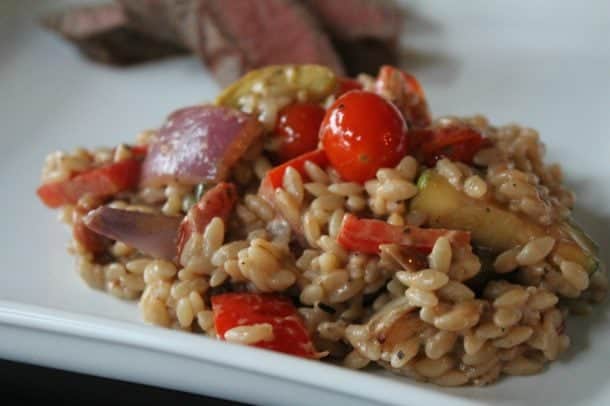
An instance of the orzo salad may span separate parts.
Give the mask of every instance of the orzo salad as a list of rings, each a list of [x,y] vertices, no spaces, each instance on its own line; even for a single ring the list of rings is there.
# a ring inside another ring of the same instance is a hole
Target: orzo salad
[[[380,367],[401,375],[446,386],[486,385],[505,375],[537,374],[571,345],[564,323],[569,313],[585,311],[606,296],[608,275],[597,257],[597,246],[571,219],[574,195],[563,186],[560,166],[543,163],[544,147],[536,130],[515,125],[493,126],[482,116],[432,118],[422,87],[414,76],[390,66],[383,66],[376,78],[364,74],[354,79],[335,76],[329,69],[314,65],[284,65],[254,70],[224,90],[213,103],[187,107],[173,112],[159,129],[141,132],[134,141],[111,148],[52,153],[46,159],[38,195],[46,206],[59,209],[61,219],[72,228],[70,251],[76,258],[78,272],[89,286],[138,303],[142,318],[149,323],[308,358],[326,360],[357,369]]]

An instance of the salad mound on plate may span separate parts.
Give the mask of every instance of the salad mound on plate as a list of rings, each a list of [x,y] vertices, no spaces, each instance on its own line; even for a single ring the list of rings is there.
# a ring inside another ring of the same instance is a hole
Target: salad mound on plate
[[[571,342],[564,323],[569,313],[585,310],[606,296],[608,275],[597,257],[597,246],[570,217],[575,196],[563,186],[560,166],[543,163],[544,148],[536,131],[515,125],[493,126],[482,116],[432,118],[421,84],[412,75],[390,66],[383,66],[376,77],[361,75],[355,79],[338,77],[325,67],[314,65],[281,65],[250,72],[222,92],[213,103],[183,108],[172,113],[160,128],[139,134],[134,143],[70,153],[55,152],[47,157],[37,194],[46,206],[60,209],[60,218],[72,228],[71,252],[76,256],[78,273],[90,285],[124,299],[136,299],[145,322],[308,358],[330,360],[354,368],[379,366],[400,374],[446,386],[491,384],[502,375],[533,375],[558,358]]]

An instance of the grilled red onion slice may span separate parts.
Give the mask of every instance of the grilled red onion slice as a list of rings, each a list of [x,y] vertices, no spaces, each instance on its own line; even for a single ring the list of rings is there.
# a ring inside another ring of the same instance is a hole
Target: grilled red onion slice
[[[259,122],[252,116],[230,108],[210,105],[201,105],[181,109],[171,114],[160,130],[157,140],[151,144],[142,169],[142,184],[147,185],[158,185],[172,180],[188,184],[219,182],[225,179],[231,166],[239,159],[256,138],[262,134],[263,129]]]
[[[161,214],[148,213],[118,209],[102,206],[88,213],[83,219],[86,226],[95,232],[111,239],[120,241],[144,253],[155,257],[174,261],[177,254],[177,245],[178,230],[183,217],[169,216]]]

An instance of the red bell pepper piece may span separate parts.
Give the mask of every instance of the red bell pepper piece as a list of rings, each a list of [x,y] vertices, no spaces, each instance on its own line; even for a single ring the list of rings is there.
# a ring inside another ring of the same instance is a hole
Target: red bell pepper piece
[[[78,218],[74,223],[72,227],[73,238],[89,251],[95,254],[104,252],[112,244],[112,240],[102,235],[97,233],[86,226],[82,218]]]
[[[451,242],[457,245],[470,245],[470,232],[431,228],[422,228],[411,226],[402,227],[388,224],[384,221],[373,219],[360,219],[349,213],[344,218],[337,240],[345,249],[370,254],[379,254],[379,244],[396,244],[407,247],[412,247],[426,253],[431,251],[437,239],[442,236],[450,237]]]
[[[275,189],[282,186],[285,172],[288,167],[291,167],[298,171],[303,178],[308,178],[304,166],[306,161],[310,161],[323,168],[328,165],[328,159],[324,150],[315,150],[301,155],[293,159],[273,168],[268,171],[259,188],[259,193],[269,201],[273,201],[273,197]]]
[[[130,147],[131,151],[133,157],[137,159],[143,160],[146,156],[148,149],[148,145],[135,145]]]
[[[179,260],[183,248],[193,232],[202,233],[211,220],[215,217],[220,217],[226,223],[233,208],[237,201],[238,196],[236,187],[233,183],[221,182],[203,194],[199,202],[193,205],[181,223],[178,232],[177,252]]]
[[[109,196],[128,189],[134,188],[139,183],[141,167],[140,159],[130,158],[119,162],[110,164],[80,173],[67,180],[43,184],[37,190],[37,194],[44,204],[51,208],[56,208],[66,204],[75,204],[84,194],[89,194],[95,197],[102,197]]]
[[[486,139],[475,129],[467,126],[459,125],[440,128],[426,129],[415,130],[412,134],[412,145],[418,152],[419,157],[427,166],[433,166],[439,158],[445,157],[451,160],[471,164],[475,154],[485,145]]]
[[[270,323],[273,329],[273,339],[269,341],[264,341],[253,344],[254,346],[303,357],[314,358],[316,353],[304,323],[290,299],[279,295],[269,294],[241,293],[228,293],[226,294],[216,295],[211,298],[215,327],[218,336],[223,339],[227,330],[240,326],[245,326],[262,323]]]
[[[420,83],[413,75],[388,65],[385,65],[380,68],[376,81],[376,88],[378,93],[390,98],[403,114],[408,123],[415,128],[421,128],[427,126],[431,123],[431,116],[423,89]]]
[[[282,186],[284,174],[289,166],[298,171],[304,180],[308,179],[304,166],[306,161],[310,161],[323,168],[328,165],[328,159],[324,150],[316,150],[301,155],[291,160],[269,170],[259,186],[259,195],[265,199],[270,205],[275,206],[275,190]],[[302,226],[299,221],[298,223],[290,222],[290,226],[297,236],[302,236]]]

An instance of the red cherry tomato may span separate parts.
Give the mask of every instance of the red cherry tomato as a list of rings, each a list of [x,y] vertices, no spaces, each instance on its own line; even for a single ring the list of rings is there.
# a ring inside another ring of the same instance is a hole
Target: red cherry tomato
[[[357,90],[349,92],[338,98],[325,115],[320,132],[323,147],[331,164],[346,181],[363,182],[374,177],[378,169],[384,167],[394,167],[409,151],[409,141],[406,124],[400,112],[394,105],[375,93]]]
[[[277,158],[279,162],[283,162],[305,153],[317,149],[319,130],[325,111],[321,106],[313,103],[296,103],[284,107],[279,113],[275,128],[275,132],[281,139],[279,150],[277,152]]]

